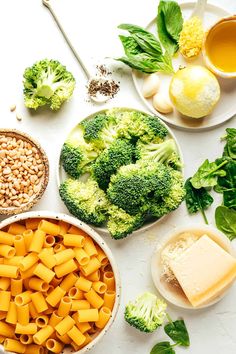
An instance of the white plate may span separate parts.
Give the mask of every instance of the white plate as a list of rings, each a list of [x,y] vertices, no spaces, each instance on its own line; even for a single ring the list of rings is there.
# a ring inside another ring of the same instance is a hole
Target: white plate
[[[151,272],[153,281],[158,291],[165,300],[174,305],[181,308],[193,310],[197,310],[205,308],[210,306],[216,303],[222,299],[226,295],[227,291],[231,286],[232,284],[223,291],[219,296],[215,298],[210,302],[201,306],[195,307],[192,306],[184,294],[184,293],[179,290],[175,290],[173,286],[170,285],[163,279],[162,274],[163,269],[161,261],[161,254],[164,248],[170,243],[177,239],[179,234],[186,232],[196,232],[197,236],[201,237],[203,234],[207,234],[210,238],[220,245],[223,249],[235,257],[235,252],[229,239],[221,232],[215,228],[207,225],[191,224],[179,227],[173,230],[159,241],[157,246],[152,257],[151,264]]]
[[[202,130],[215,127],[232,118],[236,113],[236,79],[222,79],[218,77],[221,89],[221,98],[211,115],[204,118],[198,119],[187,118],[179,113],[175,108],[172,113],[164,115],[155,110],[150,99],[145,99],[142,94],[143,79],[146,75],[134,70],[132,74],[135,87],[143,103],[152,113],[157,115],[167,123],[184,130]],[[204,19],[204,27],[206,30],[212,26],[218,19],[231,15],[227,11],[219,7],[207,3]],[[194,2],[188,2],[186,3],[180,4],[184,19],[189,18],[194,8],[195,4]],[[169,84],[172,76],[163,74],[160,73],[161,83],[161,89],[168,94]],[[173,65],[175,70],[177,70],[180,64],[186,66],[187,63],[180,53],[178,57],[173,59]],[[153,19],[146,28],[147,30],[156,34],[156,19]],[[197,64],[204,65],[202,57],[201,55],[197,59],[191,60],[190,64]]]
[[[111,109],[115,109],[130,110],[142,112],[142,113],[151,115],[150,114],[150,112],[138,110],[128,107],[112,107],[114,108],[105,109],[98,111],[97,111],[90,115],[78,121],[78,125],[81,121],[90,119],[94,116],[98,114],[103,113],[110,110]],[[57,174],[56,176],[58,188],[59,188],[60,184],[68,177],[67,173],[64,170],[60,163],[60,153],[58,156],[58,163]],[[174,134],[168,126],[163,122],[162,121],[163,126],[165,126],[168,131],[171,138],[173,138],[176,144],[182,165],[184,166],[183,155],[180,147],[178,143],[177,139]],[[137,233],[146,231],[147,230],[151,227],[153,226],[163,219],[165,216],[161,217],[161,218],[154,221],[147,221],[142,227],[132,233]],[[91,226],[100,232],[107,234],[109,234],[107,228],[103,227],[96,227],[93,225]],[[77,125],[71,130],[71,131],[68,136],[71,134],[74,129],[76,129]],[[184,168],[182,168],[182,172],[184,175]]]

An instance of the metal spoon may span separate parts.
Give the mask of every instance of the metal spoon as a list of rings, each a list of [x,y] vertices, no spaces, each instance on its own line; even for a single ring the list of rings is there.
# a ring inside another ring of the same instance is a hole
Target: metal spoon
[[[42,0],[43,4],[48,8],[52,15],[60,30],[78,62],[86,75],[88,80],[88,87],[90,83],[90,82],[94,80],[102,85],[105,81],[109,82],[111,81],[102,76],[98,77],[99,76],[93,76],[88,69],[79,55],[75,48],[72,44],[64,29],[57,16],[56,15],[55,10],[52,5],[52,1],[50,0]],[[105,102],[111,98],[110,96],[107,96],[100,94],[95,95],[97,96],[89,95],[91,99],[92,100],[97,103],[101,103]]]

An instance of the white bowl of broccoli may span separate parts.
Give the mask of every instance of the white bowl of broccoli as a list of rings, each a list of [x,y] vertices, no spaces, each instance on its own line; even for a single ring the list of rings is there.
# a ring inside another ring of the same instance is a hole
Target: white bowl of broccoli
[[[85,118],[73,128],[63,145],[61,151],[57,178],[60,196],[70,213],[82,220],[96,227],[101,231],[109,233],[115,239],[121,239],[134,232],[146,230],[179,206],[185,195],[183,183],[183,160],[181,150],[173,133],[159,118],[142,111],[129,108],[113,108],[99,111]]]

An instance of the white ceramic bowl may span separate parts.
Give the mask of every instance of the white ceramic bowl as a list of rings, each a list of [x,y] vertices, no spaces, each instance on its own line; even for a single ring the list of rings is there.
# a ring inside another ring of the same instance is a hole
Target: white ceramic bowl
[[[78,125],[81,121],[91,119],[94,115],[100,114],[113,109],[118,109],[135,111],[143,113],[149,115],[155,116],[154,114],[147,111],[139,110],[134,108],[126,107],[110,107],[107,109],[105,109],[97,111],[83,118],[78,121]],[[167,129],[170,137],[174,139],[180,158],[180,160],[182,164],[182,172],[184,175],[184,166],[183,155],[179,144],[177,140],[177,139],[172,131],[167,125],[166,123],[161,120],[161,124]],[[66,179],[67,175],[64,170],[60,163],[60,154],[59,152],[58,159],[57,170],[57,174],[56,176],[58,188],[59,188],[60,184]],[[146,221],[142,227],[132,233],[134,234],[148,230],[150,228],[155,225],[165,217],[166,215],[159,219],[152,221]],[[95,227],[95,229],[105,234],[109,234],[107,228],[103,227]],[[76,125],[71,131],[69,134],[76,128]],[[157,113],[156,116],[158,117]]]
[[[196,310],[205,308],[210,306],[216,303],[222,299],[226,294],[229,287],[222,292],[219,296],[215,298],[210,302],[201,306],[197,307],[193,307],[187,299],[185,295],[180,291],[174,291],[173,286],[168,285],[166,281],[162,279],[162,272],[161,255],[162,251],[166,246],[174,241],[182,233],[187,232],[191,232],[195,231],[200,236],[206,234],[213,240],[217,243],[226,251],[235,257],[235,252],[228,238],[221,232],[217,229],[211,226],[205,225],[194,224],[190,224],[182,227],[179,227],[173,230],[163,237],[159,242],[156,248],[152,257],[151,264],[151,272],[153,281],[158,291],[162,296],[166,300],[170,303],[178,307],[186,309]]]
[[[65,214],[48,211],[32,211],[13,216],[0,222],[0,230],[14,222],[19,222],[26,219],[31,218],[46,218],[58,220],[62,220],[81,229],[87,233],[103,250],[107,256],[112,267],[114,273],[116,285],[116,298],[114,306],[112,311],[112,315],[110,319],[102,331],[88,344],[83,348],[77,352],[73,352],[74,353],[82,354],[86,353],[96,345],[102,338],[107,332],[111,326],[117,314],[120,302],[121,288],[121,284],[120,277],[117,265],[110,249],[105,242],[98,233],[93,230],[92,228],[81,221],[73,217],[69,216]],[[72,354],[72,349],[64,349],[63,352],[65,354]],[[1,353],[4,347],[0,347]]]

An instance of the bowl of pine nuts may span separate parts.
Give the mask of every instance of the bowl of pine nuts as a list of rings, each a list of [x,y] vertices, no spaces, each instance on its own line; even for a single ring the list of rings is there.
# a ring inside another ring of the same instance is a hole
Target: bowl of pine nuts
[[[49,172],[49,163],[46,154],[38,142],[26,134],[14,129],[0,129],[0,215],[10,215],[17,214],[30,209],[42,196],[48,184]]]

